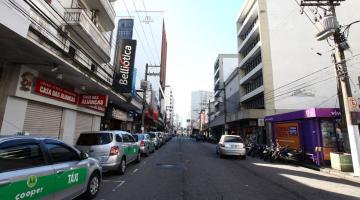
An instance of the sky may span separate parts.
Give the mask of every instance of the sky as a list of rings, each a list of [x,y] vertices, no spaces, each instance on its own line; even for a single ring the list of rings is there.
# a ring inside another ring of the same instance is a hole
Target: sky
[[[138,40],[136,54],[137,86],[143,77],[145,63],[158,65],[160,56],[162,18],[164,18],[167,35],[168,50],[167,53],[167,77],[166,84],[172,86],[175,99],[175,113],[178,113],[185,126],[186,119],[190,117],[191,103],[191,91],[202,90],[212,91],[213,87],[213,67],[218,54],[227,53],[236,53],[237,46],[236,27],[236,19],[244,0],[171,0],[129,0],[117,0],[115,4],[115,10],[118,16],[130,16],[135,18],[135,29],[133,38]],[[147,13],[154,21],[149,25],[144,23],[140,24],[138,19],[145,19],[146,13],[137,13],[132,11],[139,10],[144,10],[144,3],[147,11],[164,11],[162,12]]]

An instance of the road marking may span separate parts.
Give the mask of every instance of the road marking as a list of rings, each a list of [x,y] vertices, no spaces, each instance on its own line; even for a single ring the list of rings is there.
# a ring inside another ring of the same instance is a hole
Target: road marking
[[[125,181],[121,181],[112,191],[114,192],[125,183]]]
[[[132,172],[135,173],[140,169],[136,169]]]

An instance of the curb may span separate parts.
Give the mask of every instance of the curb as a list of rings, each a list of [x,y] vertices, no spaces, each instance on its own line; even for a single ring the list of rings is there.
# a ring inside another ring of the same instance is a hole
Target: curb
[[[359,177],[355,177],[351,174],[353,173],[345,174],[343,172],[332,170],[333,169],[320,168],[320,171],[324,173],[330,174],[346,180],[355,182],[360,183],[360,179]]]

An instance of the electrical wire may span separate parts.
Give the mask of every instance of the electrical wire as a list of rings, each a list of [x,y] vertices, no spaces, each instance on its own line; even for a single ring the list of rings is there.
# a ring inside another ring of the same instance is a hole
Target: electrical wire
[[[134,29],[138,37],[137,39],[139,40],[140,44],[142,47],[144,51],[144,53],[147,59],[151,65],[155,65],[153,64],[152,63],[152,62],[149,56],[148,55],[147,51],[144,45],[139,33],[138,32],[137,28],[134,25]],[[123,0],[123,2],[129,17],[131,18],[131,15],[127,5],[125,1],[126,0]],[[155,61],[154,63],[156,63]]]
[[[149,23],[150,31],[152,38],[155,48],[156,49],[158,49],[157,44],[156,44],[152,28],[151,23],[152,22]],[[142,0],[142,2],[146,15],[147,17],[148,15],[148,13],[145,5],[144,0]],[[159,60],[160,60],[158,53],[157,55]],[[155,52],[157,53],[156,50]]]
[[[149,43],[149,39],[148,41],[147,34],[145,32],[144,28],[141,22],[141,19],[138,12],[137,12],[138,10],[134,1],[135,0],[132,0],[133,5],[135,10],[135,12],[138,18],[140,26],[145,38],[146,43],[148,46],[148,48],[151,49],[151,45]],[[155,58],[154,55],[151,50],[150,51],[151,55],[154,60],[155,62],[156,60]],[[156,52],[155,55],[157,55]],[[155,64],[157,63],[156,61]]]

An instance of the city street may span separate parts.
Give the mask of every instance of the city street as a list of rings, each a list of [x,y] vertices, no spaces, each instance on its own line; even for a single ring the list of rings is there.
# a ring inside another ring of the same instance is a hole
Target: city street
[[[287,165],[267,163],[255,158],[248,157],[246,161],[234,158],[229,158],[221,159],[215,153],[215,145],[207,143],[197,142],[193,139],[185,137],[175,137],[155,153],[148,157],[143,159],[139,164],[130,164],[127,169],[126,174],[122,176],[110,173],[104,174],[102,187],[96,199],[100,200],[121,199],[137,200],[140,199],[176,200],[185,199],[226,199],[233,200],[238,199],[255,200],[271,199],[275,200],[282,199],[324,199],[328,200],[333,199],[360,199],[360,184],[337,178],[333,176],[309,169],[301,167]]]

